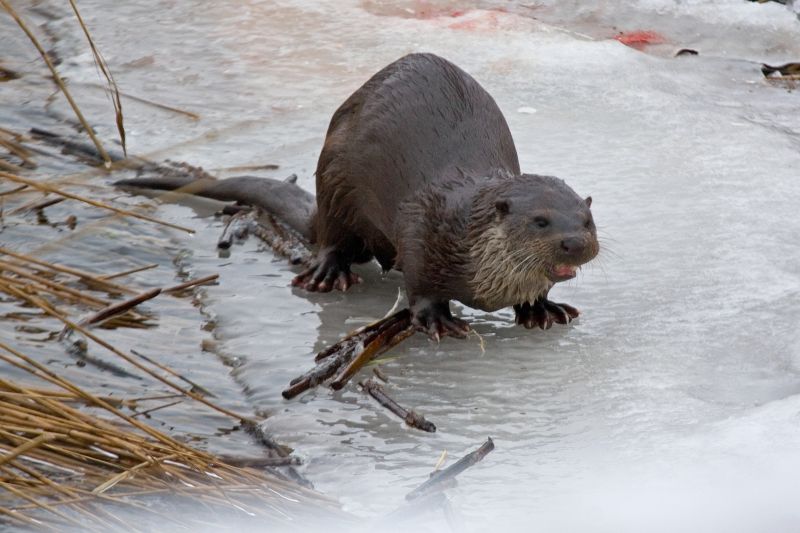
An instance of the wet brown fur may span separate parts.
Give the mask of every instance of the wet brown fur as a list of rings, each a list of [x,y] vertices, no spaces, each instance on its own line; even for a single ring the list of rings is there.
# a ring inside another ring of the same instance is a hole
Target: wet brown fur
[[[317,212],[313,228],[321,250],[318,266],[298,278],[298,284],[312,290],[330,290],[331,284],[320,280],[349,272],[349,265],[376,258],[384,269],[397,268],[403,272],[412,309],[417,302],[442,304],[454,299],[488,311],[544,297],[553,284],[547,273],[557,263],[582,264],[597,254],[597,243],[588,205],[559,179],[521,174],[514,143],[504,117],[492,98],[474,79],[453,64],[431,54],[411,54],[384,68],[347,99],[332,118],[317,168]],[[546,238],[530,230],[526,210],[562,214]],[[577,235],[571,242],[580,242],[581,251],[562,258],[558,248],[563,234]],[[503,200],[508,212],[498,212],[497,201]]]

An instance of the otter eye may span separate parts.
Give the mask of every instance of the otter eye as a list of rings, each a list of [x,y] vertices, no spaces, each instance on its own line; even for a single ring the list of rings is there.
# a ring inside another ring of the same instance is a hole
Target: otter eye
[[[540,228],[546,228],[550,223],[548,219],[544,217],[538,216],[540,217],[535,217],[533,221],[535,225],[539,227]]]
[[[584,225],[586,229],[591,229],[593,225],[593,223],[591,219],[590,219],[586,221]]]

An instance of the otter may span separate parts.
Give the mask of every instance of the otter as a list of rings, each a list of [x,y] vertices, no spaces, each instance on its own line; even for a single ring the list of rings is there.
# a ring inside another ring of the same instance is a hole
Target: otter
[[[195,187],[194,194],[259,206],[281,217],[317,246],[318,254],[310,266],[294,278],[292,285],[311,291],[345,290],[362,279],[350,269],[351,265],[376,259],[385,272],[393,268],[402,271],[414,326],[435,338],[445,335],[465,337],[469,330],[467,323],[451,314],[451,299],[488,312],[513,306],[518,324],[546,329],[556,323],[567,323],[579,315],[575,307],[550,301],[546,296],[555,283],[574,278],[577,268],[594,258],[600,251],[589,197],[582,199],[564,181],[555,177],[522,173],[511,133],[499,106],[474,78],[452,63],[431,53],[418,53],[402,57],[379,71],[354,93],[333,113],[316,170],[316,199],[292,183],[249,177],[232,178]],[[133,179],[119,184],[169,189],[187,185],[183,180]]]

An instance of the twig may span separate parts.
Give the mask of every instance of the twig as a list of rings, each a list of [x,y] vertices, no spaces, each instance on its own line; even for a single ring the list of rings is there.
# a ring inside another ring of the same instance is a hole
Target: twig
[[[148,409],[144,411],[138,411],[131,416],[135,418],[137,417],[142,416],[149,418],[150,413],[163,409],[176,405],[183,403],[183,400],[181,399]]]
[[[90,316],[80,321],[79,324],[83,326],[92,325],[114,316],[122,314],[136,306],[157,296],[161,293],[161,289],[156,288],[137,295],[127,300],[110,305]]]
[[[76,116],[90,137],[98,152],[102,157],[107,167],[111,165],[111,159],[100,141],[96,136],[92,128],[84,117],[77,104],[72,97],[63,80],[56,69],[45,50],[18,14],[6,0],[0,0],[0,3],[18,24],[20,28],[24,31],[43,59],[51,72],[54,80],[65,96],[69,104],[72,108]]]
[[[243,467],[254,467],[261,468],[270,467],[293,466],[300,465],[301,463],[300,459],[296,457],[277,457],[259,458],[237,457],[222,455],[218,457],[227,464],[232,466]]]
[[[283,225],[270,214],[264,212],[259,209],[254,209],[258,222],[250,228],[251,232],[266,243],[276,253],[288,259],[291,264],[308,266],[314,257],[307,241],[292,230]]]
[[[29,187],[26,185],[22,185],[17,187],[16,187],[9,190],[0,192],[0,197],[2,197],[15,194],[20,192],[23,191]]]
[[[406,495],[406,500],[413,500],[422,496],[428,495],[441,489],[443,484],[452,480],[462,472],[468,468],[478,463],[489,453],[494,449],[494,445],[493,440],[489,437],[485,443],[476,450],[469,453],[447,468],[433,473],[428,480]]]
[[[37,200],[23,205],[14,209],[10,214],[14,214],[21,213],[27,211],[31,211],[42,210],[53,205],[60,203],[66,200],[64,197],[48,198],[45,195],[45,198],[41,200]]]
[[[155,107],[164,110],[184,115],[193,120],[200,120],[200,115],[196,113],[188,111],[172,106],[153,101],[148,99],[132,95],[128,93],[119,91],[118,94],[124,98]],[[99,84],[86,82],[81,84],[91,87],[105,89],[105,87]]]
[[[332,383],[332,388],[341,389],[363,365],[373,358],[396,344],[397,340],[406,338],[414,332],[411,322],[411,315],[409,309],[403,309],[395,314],[359,329],[332,346],[318,353],[315,359],[317,366],[304,374],[292,380],[289,387],[282,392],[283,398],[290,399],[311,388],[315,387],[331,377],[343,366],[347,365]]]
[[[180,379],[192,387],[192,390],[209,397],[217,397],[207,389],[195,382],[187,378],[171,368],[166,366],[135,350],[131,349],[131,353],[166,372]]]
[[[155,223],[183,231],[189,233],[194,233],[194,230],[183,226],[160,220],[150,216],[119,208],[87,198],[60,190],[46,184],[42,184],[17,175],[5,172],[0,172],[0,177],[16,182],[25,184],[42,191],[49,192],[72,199],[80,201],[99,208],[106,209],[121,215],[140,219]],[[0,2],[5,2],[5,0],[0,0]]]
[[[98,279],[105,281],[118,278],[127,276],[136,273],[156,268],[160,265],[156,263],[134,268],[121,272],[109,275],[98,276],[100,277]]]
[[[244,240],[250,231],[250,228],[254,222],[255,212],[251,210],[242,210],[232,215],[228,220],[218,240],[217,247],[224,250],[229,249],[235,242]]]
[[[208,284],[218,279],[219,274],[214,274],[205,277],[192,280],[186,282],[172,287],[167,288],[162,290],[162,292],[167,294],[181,291],[191,287]]]
[[[399,405],[395,400],[389,397],[382,386],[370,378],[358,384],[371,396],[390,411],[405,421],[405,423],[411,427],[432,433],[436,431],[435,425],[413,410],[408,410]]]
[[[377,366],[373,367],[373,372],[377,378],[386,383],[388,383],[389,379],[387,375]]]
[[[335,390],[339,390],[367,363],[380,351],[385,349],[391,339],[400,334],[413,329],[409,321],[403,320],[398,320],[382,328],[372,336],[364,340],[364,346],[353,358],[331,383],[331,387]]]

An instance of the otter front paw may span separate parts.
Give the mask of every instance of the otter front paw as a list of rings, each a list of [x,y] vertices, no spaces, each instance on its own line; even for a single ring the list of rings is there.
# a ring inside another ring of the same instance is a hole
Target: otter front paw
[[[470,330],[469,324],[463,320],[452,316],[450,311],[448,302],[419,302],[412,306],[412,323],[416,329],[425,333],[432,339],[438,342],[442,336],[450,336],[458,338],[465,338]]]
[[[514,308],[516,315],[516,323],[524,326],[529,329],[536,327],[543,329],[550,329],[554,323],[567,324],[580,315],[579,311],[575,308],[567,304],[561,303],[557,303],[550,301],[545,298],[539,298],[532,304],[527,302],[515,305]]]
[[[340,258],[335,250],[321,252],[316,260],[308,268],[293,279],[292,285],[303,288],[311,292],[328,292],[334,289],[344,291],[353,285],[363,281],[360,276],[350,271],[350,266]]]

